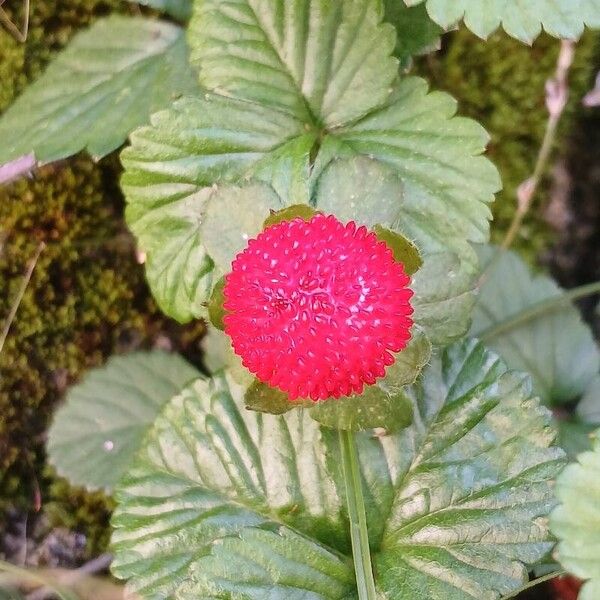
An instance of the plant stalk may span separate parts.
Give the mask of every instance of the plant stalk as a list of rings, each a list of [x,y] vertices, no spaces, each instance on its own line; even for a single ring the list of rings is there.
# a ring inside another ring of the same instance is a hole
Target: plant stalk
[[[517,209],[508,231],[501,245],[501,251],[507,250],[511,246],[521,227],[524,219],[530,209],[549,160],[556,136],[558,125],[567,103],[569,93],[568,82],[568,74],[573,60],[574,48],[573,42],[563,40],[558,58],[556,72],[553,79],[548,81],[546,87],[546,100],[549,116],[544,137],[536,162],[532,176],[522,184],[517,193],[518,201]]]
[[[351,536],[352,547],[359,600],[376,600],[376,592],[369,543],[365,507],[355,434],[351,431],[339,430],[339,438],[341,450]]]
[[[595,282],[574,288],[560,295],[543,300],[533,305],[482,331],[474,334],[483,341],[487,341],[521,326],[578,299],[592,295],[600,292],[600,281]]]

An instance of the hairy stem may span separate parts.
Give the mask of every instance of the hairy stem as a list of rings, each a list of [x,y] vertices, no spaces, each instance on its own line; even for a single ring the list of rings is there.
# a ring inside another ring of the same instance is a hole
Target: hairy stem
[[[536,162],[532,176],[522,184],[517,193],[518,199],[517,210],[507,233],[501,245],[502,250],[508,249],[512,244],[520,229],[524,219],[529,211],[550,157],[556,135],[558,125],[567,103],[569,91],[568,86],[568,72],[573,60],[574,48],[573,42],[563,40],[558,57],[556,71],[553,79],[549,80],[546,85],[546,103],[549,113],[549,117],[544,137]]]
[[[491,326],[486,329],[474,334],[483,341],[489,340],[512,330],[562,307],[578,299],[595,294],[600,293],[600,280],[592,283],[574,288],[560,295],[538,302],[498,323]]]
[[[354,432],[350,431],[339,430],[339,438],[342,457],[345,484],[353,554],[359,600],[376,600],[376,593],[370,551],[361,476]]]

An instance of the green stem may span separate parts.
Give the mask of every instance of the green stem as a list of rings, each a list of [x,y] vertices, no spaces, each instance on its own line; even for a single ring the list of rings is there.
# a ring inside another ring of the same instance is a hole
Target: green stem
[[[549,580],[565,575],[567,571],[561,570],[562,571],[557,571],[538,578],[521,587],[509,595],[503,597],[502,600],[508,600],[512,599],[516,597],[523,592]]]
[[[365,508],[360,469],[354,431],[339,430],[339,438],[341,450],[349,519],[350,523],[351,539],[359,600],[376,600],[376,593],[370,552]]]
[[[526,323],[542,316],[576,300],[593,294],[600,293],[600,281],[596,281],[570,290],[559,296],[553,297],[536,303],[524,310],[519,312],[505,320],[490,327],[476,334],[481,340],[486,341],[510,331]]]

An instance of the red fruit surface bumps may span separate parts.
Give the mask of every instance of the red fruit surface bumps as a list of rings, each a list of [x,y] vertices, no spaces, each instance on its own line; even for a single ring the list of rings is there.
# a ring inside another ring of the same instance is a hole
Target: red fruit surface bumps
[[[243,364],[262,381],[287,393],[291,399],[306,398],[317,400],[340,397],[362,392],[364,384],[373,384],[394,361],[393,353],[403,349],[410,338],[412,319],[410,280],[401,263],[394,260],[392,251],[371,232],[351,222],[345,225],[332,216],[317,214],[308,221],[298,218],[271,226],[258,235],[234,260],[224,287],[225,331],[231,338],[234,350],[242,359]]]

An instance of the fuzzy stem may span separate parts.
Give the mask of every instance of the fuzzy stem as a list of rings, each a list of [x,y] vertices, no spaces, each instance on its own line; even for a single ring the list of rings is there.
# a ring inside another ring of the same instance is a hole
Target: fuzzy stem
[[[574,48],[573,42],[563,40],[558,58],[556,72],[553,79],[548,81],[546,87],[546,100],[549,116],[543,141],[537,157],[533,175],[522,184],[517,193],[518,199],[517,210],[507,233],[501,245],[501,251],[508,249],[511,245],[519,232],[523,222],[530,209],[549,160],[554,143],[559,122],[567,103],[569,93],[568,84],[568,73],[573,60]]]
[[[351,431],[339,430],[339,437],[342,459],[345,484],[353,554],[359,600],[376,600],[376,593],[369,544],[365,507],[355,434]]]

